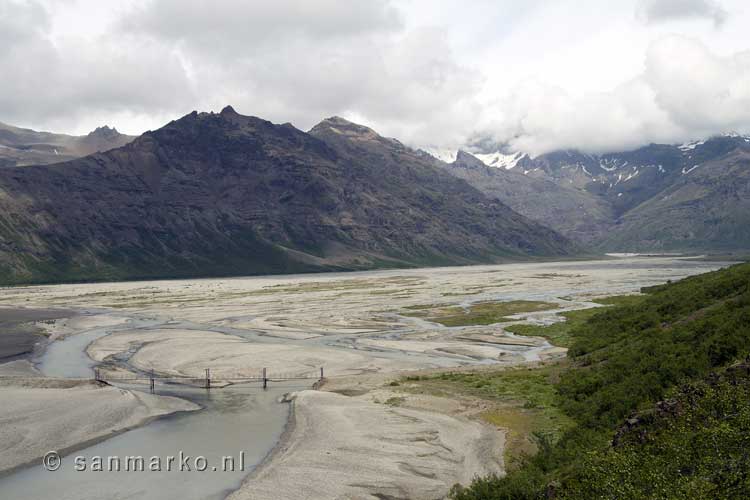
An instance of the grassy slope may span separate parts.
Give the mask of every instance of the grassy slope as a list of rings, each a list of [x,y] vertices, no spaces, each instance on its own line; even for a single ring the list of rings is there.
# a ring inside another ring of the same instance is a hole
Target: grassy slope
[[[549,443],[521,467],[503,479],[487,478],[475,481],[468,490],[454,492],[457,499],[590,498],[739,498],[750,496],[750,462],[745,451],[750,399],[739,395],[748,384],[748,376],[733,384],[711,385],[723,368],[750,354],[750,263],[647,290],[648,295],[617,307],[604,309],[568,332],[573,343],[568,355],[570,364],[556,384],[556,406],[577,423],[554,444]],[[682,402],[684,412],[653,420],[644,429],[650,440],[643,442],[631,438],[644,433],[635,431],[622,447],[612,448],[614,433],[633,412],[652,413],[655,404],[667,396]]]

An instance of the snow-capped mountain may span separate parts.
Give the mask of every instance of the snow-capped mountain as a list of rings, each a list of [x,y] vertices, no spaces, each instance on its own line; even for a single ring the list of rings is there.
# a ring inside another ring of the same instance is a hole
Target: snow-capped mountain
[[[485,140],[477,140],[466,146],[458,150],[454,148],[445,148],[434,146],[424,146],[420,148],[434,157],[446,163],[453,163],[460,152],[467,152],[484,163],[486,165],[491,167],[502,168],[508,170],[512,169],[525,160],[530,160],[529,155],[523,152],[512,150],[509,145],[495,142],[484,139]]]
[[[474,155],[484,163],[489,166],[509,170],[517,166],[520,161],[524,159],[529,158],[527,154],[522,152],[507,153],[499,152],[484,154],[478,153]]]
[[[487,166],[486,170],[478,169],[475,164],[469,175],[466,160],[450,162],[453,171],[489,194],[493,194],[519,212],[544,223],[573,238],[610,248],[609,240],[629,245],[634,249],[689,248],[705,241],[706,246],[726,247],[729,241],[744,241],[750,246],[750,234],[745,240],[745,229],[730,230],[732,234],[697,237],[708,225],[724,220],[721,214],[715,214],[705,202],[719,193],[738,195],[750,189],[743,181],[745,171],[750,171],[750,163],[744,163],[750,156],[750,137],[738,134],[727,134],[673,145],[652,144],[632,151],[592,154],[571,150],[554,151],[533,158],[522,152],[509,151],[507,146],[500,146],[494,151],[487,151],[485,143],[480,151],[469,149],[470,155]],[[643,224],[652,224],[663,229],[664,238],[655,233],[644,239],[631,230],[627,240],[616,239],[617,229],[636,211],[642,212],[676,186],[683,186],[680,209],[691,216],[674,218],[674,224],[667,223],[670,215],[648,212],[653,221],[638,220]],[[738,201],[734,206],[748,205],[747,216],[740,219],[750,233],[750,196]],[[720,173],[729,162],[733,162],[737,180]],[[548,183],[543,185],[526,182],[522,177]],[[526,198],[536,192],[537,198],[532,202]],[[518,175],[500,175],[501,171]]]
[[[418,147],[418,151],[422,151],[439,160],[446,163],[452,163],[456,160],[457,156],[458,150],[454,148],[443,148],[435,146],[423,146],[419,148]]]

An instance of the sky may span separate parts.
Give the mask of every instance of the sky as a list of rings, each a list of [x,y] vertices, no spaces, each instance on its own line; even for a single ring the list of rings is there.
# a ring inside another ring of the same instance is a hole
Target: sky
[[[81,134],[105,124],[134,135],[155,128],[192,111],[218,111],[230,103],[238,112],[308,129],[326,117],[339,115],[415,146],[454,150],[483,137],[535,155],[557,149],[572,148],[594,153],[632,149],[653,142],[677,143],[726,132],[750,133],[750,3],[745,0],[444,0],[107,0],[0,0],[0,122],[44,130]]]

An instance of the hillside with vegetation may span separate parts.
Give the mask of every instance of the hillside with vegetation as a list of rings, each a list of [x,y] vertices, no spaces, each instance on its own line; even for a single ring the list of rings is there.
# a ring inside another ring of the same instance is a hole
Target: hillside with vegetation
[[[538,453],[527,457],[504,478],[481,478],[465,489],[456,488],[452,496],[458,500],[497,499],[661,499],[750,498],[750,278],[750,263],[643,290],[645,294],[604,309],[575,324],[566,334],[571,346],[560,374],[548,382],[555,392],[550,404],[573,422],[559,435],[537,435]]]

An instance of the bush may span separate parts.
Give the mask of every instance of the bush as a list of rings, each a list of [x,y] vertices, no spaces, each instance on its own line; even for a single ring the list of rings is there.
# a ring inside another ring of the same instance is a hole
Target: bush
[[[648,295],[600,311],[568,332],[572,343],[569,353],[570,367],[562,373],[556,386],[558,406],[577,423],[553,445],[540,446],[540,452],[503,478],[492,477],[475,480],[468,489],[455,488],[452,495],[457,500],[570,498],[605,499],[654,498],[750,498],[750,440],[750,385],[748,379],[722,375],[725,366],[750,354],[750,264],[743,264],[642,291]],[[618,448],[611,445],[615,432],[627,419],[639,414],[637,430],[618,434]],[[670,397],[684,412],[660,414],[653,406],[665,397]]]

